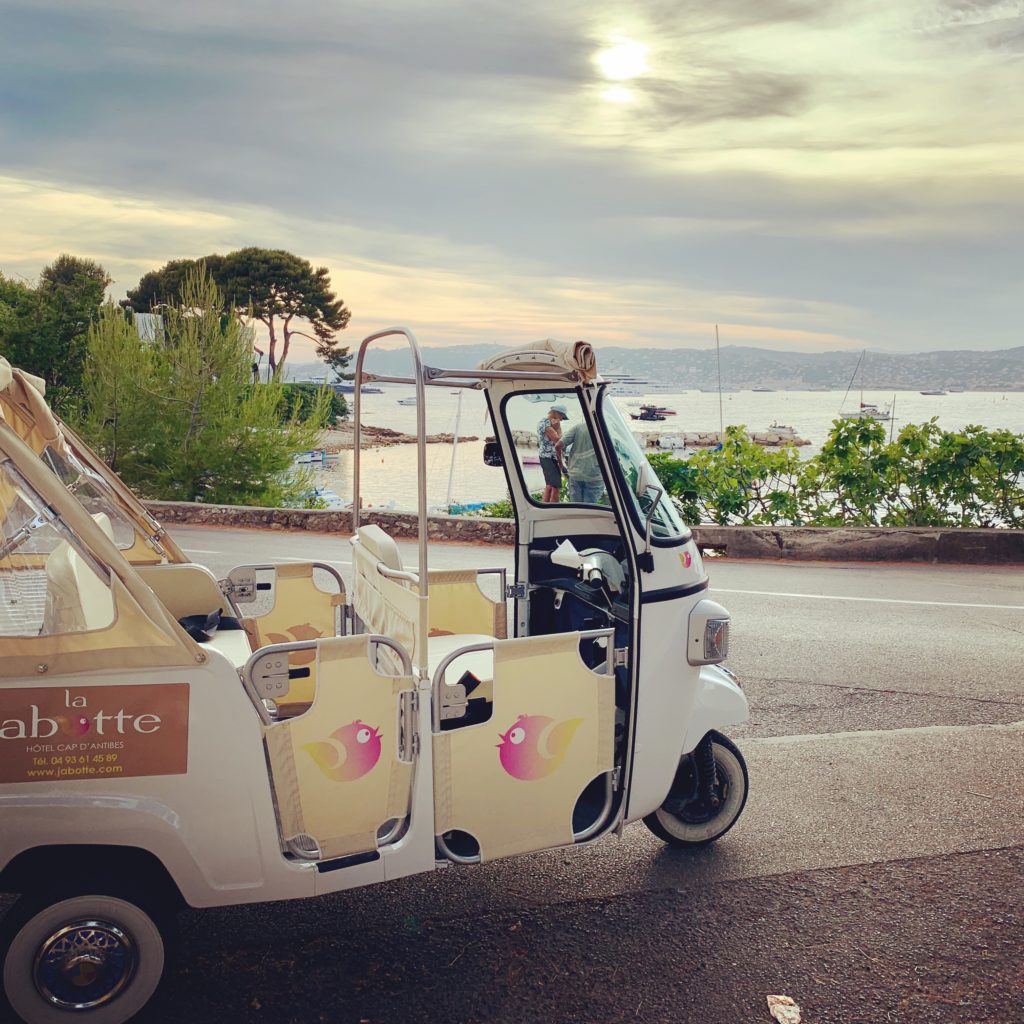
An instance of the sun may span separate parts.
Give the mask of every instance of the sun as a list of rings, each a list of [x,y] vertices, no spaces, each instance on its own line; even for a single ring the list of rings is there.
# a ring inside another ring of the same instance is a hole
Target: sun
[[[642,43],[624,38],[617,38],[613,44],[599,51],[595,57],[595,61],[605,78],[616,81],[622,81],[637,77],[647,71],[647,56],[648,48]]]

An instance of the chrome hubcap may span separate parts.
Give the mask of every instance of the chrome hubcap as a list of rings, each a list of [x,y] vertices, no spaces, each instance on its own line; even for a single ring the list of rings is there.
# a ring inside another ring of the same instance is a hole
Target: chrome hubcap
[[[129,934],[112,923],[96,920],[83,920],[66,925],[47,938],[41,945],[34,964],[34,980],[38,991],[51,1005],[70,1010],[88,1010],[105,1004],[116,998],[132,979],[137,963],[136,947]]]

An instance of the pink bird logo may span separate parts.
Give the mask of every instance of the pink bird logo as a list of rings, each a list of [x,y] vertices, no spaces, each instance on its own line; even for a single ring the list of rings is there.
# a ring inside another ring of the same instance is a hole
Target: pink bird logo
[[[327,741],[317,741],[303,744],[303,749],[308,752],[322,772],[332,781],[353,781],[369,773],[379,761],[382,749],[381,734],[377,728],[369,726],[358,719],[335,730]]]
[[[520,715],[512,726],[504,733],[498,735],[502,743],[497,744],[501,765],[508,774],[522,780],[534,780],[544,778],[553,773],[563,761],[573,736],[583,719],[577,718],[555,723],[552,718],[540,715]]]
[[[91,726],[91,721],[86,717],[80,715],[73,719],[69,719],[63,716],[56,716],[56,720],[60,729],[63,734],[71,736],[81,736],[88,732]]]

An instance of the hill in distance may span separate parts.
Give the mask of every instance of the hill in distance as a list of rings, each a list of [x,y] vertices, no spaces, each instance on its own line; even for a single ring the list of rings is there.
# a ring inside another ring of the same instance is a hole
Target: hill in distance
[[[872,390],[885,389],[905,390],[958,388],[1024,392],[1024,346],[994,351],[957,350],[906,354],[867,353],[853,386],[859,387],[863,370],[864,387]],[[735,388],[816,389],[844,389],[850,384],[861,353],[851,352],[794,353],[749,347],[723,346],[721,350],[722,386]],[[604,346],[598,350],[599,371],[608,374],[620,374],[685,389],[718,387],[716,352],[712,349],[663,349]],[[506,347],[492,344],[423,348],[424,363],[435,367],[469,369]],[[367,370],[386,375],[408,375],[411,371],[410,357],[405,350],[376,350],[367,357]],[[288,379],[323,379],[326,369],[320,362],[288,365]]]

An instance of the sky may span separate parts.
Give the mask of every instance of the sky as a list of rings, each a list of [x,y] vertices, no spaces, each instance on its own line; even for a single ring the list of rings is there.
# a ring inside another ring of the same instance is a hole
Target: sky
[[[385,325],[408,324],[424,344],[517,343],[548,336],[639,346],[711,345],[717,322],[724,343],[806,351],[868,347],[882,352],[1005,348],[1024,344],[1024,0],[519,0],[272,0],[0,0],[0,273],[31,279],[61,251],[97,259],[111,272],[115,299],[164,261],[253,245],[287,249],[330,269],[335,289],[351,310],[350,342]]]

